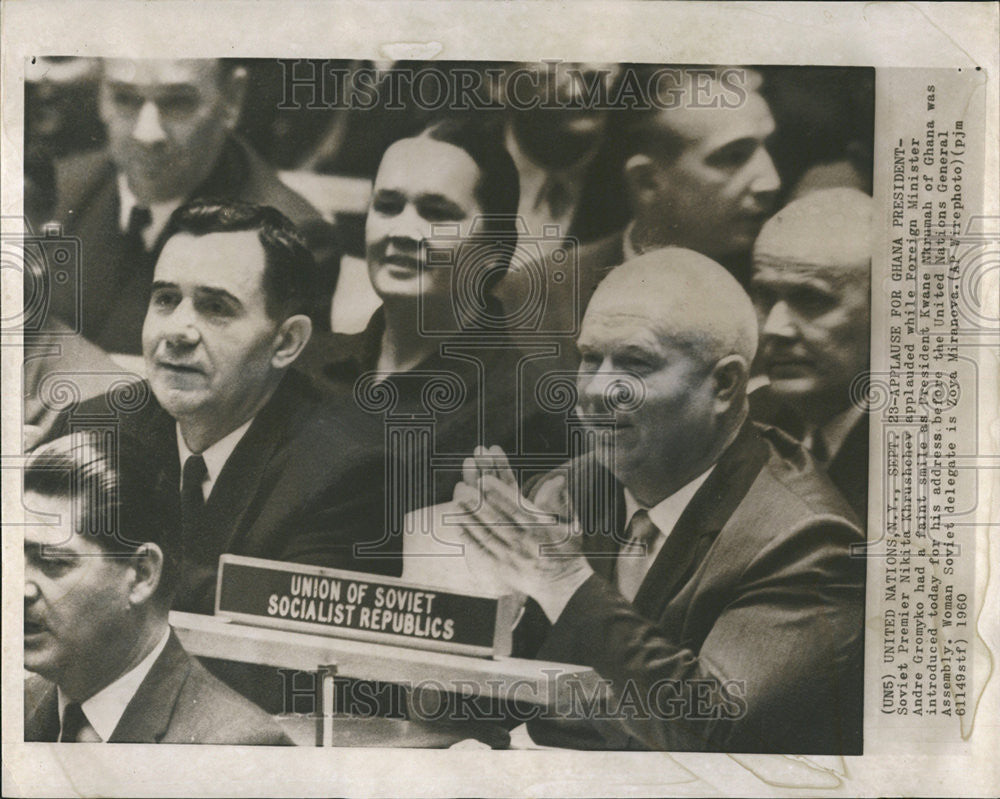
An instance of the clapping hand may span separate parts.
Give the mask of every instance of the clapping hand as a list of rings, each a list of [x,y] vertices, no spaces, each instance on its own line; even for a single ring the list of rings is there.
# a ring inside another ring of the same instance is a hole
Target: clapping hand
[[[455,488],[454,501],[466,515],[459,522],[466,540],[470,570],[488,570],[492,577],[515,592],[529,595],[538,602],[550,620],[555,621],[573,594],[592,572],[582,553],[579,534],[571,519],[564,475],[551,477],[541,484],[532,502],[521,496],[516,480],[502,449],[476,447],[471,458],[466,458],[463,465],[463,479]]]

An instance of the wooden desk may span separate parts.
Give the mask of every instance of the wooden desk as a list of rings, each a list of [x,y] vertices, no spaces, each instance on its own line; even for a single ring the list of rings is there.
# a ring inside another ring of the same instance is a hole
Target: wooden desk
[[[289,632],[235,623],[219,617],[176,612],[170,613],[170,622],[188,652],[193,655],[324,674],[322,727],[317,733],[318,743],[330,744],[334,739],[333,722],[333,676],[418,686],[424,690],[438,690],[485,696],[496,696],[498,686],[518,686],[511,698],[545,707],[569,706],[573,693],[590,696],[601,690],[600,678],[592,669],[565,664],[515,658],[479,658],[295,632]]]

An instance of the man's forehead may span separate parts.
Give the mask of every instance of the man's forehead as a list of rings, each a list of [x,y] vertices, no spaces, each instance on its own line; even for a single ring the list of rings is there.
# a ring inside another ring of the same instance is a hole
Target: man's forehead
[[[217,59],[106,59],[103,63],[103,75],[105,82],[153,87],[166,86],[190,86],[202,88],[215,84],[217,80],[221,66]]]
[[[681,107],[662,110],[658,118],[660,123],[691,145],[696,145],[698,150],[710,152],[731,142],[746,138],[764,140],[774,132],[775,124],[769,108],[763,97],[756,92],[747,92],[737,107],[695,107],[690,92],[686,92]]]
[[[591,345],[638,346],[661,349],[665,343],[664,338],[668,328],[663,319],[663,314],[636,302],[630,305],[606,302],[590,306],[584,318],[578,343]]]
[[[754,265],[752,281],[757,284],[771,284],[818,285],[825,288],[837,290],[853,285],[860,285],[866,282],[868,277],[868,264],[864,263],[846,265],[836,264],[812,263],[804,261],[757,259]]]
[[[210,233],[198,236],[188,233],[179,233],[168,239],[157,262],[154,279],[160,281],[183,283],[193,282],[219,287],[237,295],[260,288],[265,262],[265,253],[256,231],[235,231]]]

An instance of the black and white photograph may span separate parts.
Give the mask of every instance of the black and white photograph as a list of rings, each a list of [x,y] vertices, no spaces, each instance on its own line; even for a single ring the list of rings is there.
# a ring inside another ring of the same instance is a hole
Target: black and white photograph
[[[862,48],[801,58],[734,45],[628,46],[624,33],[658,21],[708,20],[716,7],[818,15],[798,4],[592,4],[586,44],[518,47],[486,18],[560,28],[554,3],[455,4],[454,25],[491,46],[447,46],[424,37],[448,9],[430,3],[271,4],[237,4],[258,23],[294,11],[303,27],[413,15],[389,32],[313,33],[306,48],[273,29],[222,47],[236,19],[171,49],[157,4],[124,4],[123,28],[149,38],[149,48],[62,33],[4,56],[4,795],[257,795],[797,795],[988,794],[998,785],[982,755],[996,743],[989,535],[995,531],[996,305],[1000,258],[992,64],[896,69]],[[996,30],[996,5],[958,4]],[[618,13],[631,17],[600,46],[599,29]],[[64,3],[27,3],[52,18]],[[163,3],[193,21],[194,6]],[[910,758],[912,774],[887,774]]]

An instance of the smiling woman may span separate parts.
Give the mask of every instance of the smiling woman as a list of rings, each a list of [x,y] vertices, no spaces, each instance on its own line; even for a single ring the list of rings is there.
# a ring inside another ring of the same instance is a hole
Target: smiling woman
[[[402,513],[447,498],[460,475],[455,466],[436,468],[427,462],[433,452],[447,456],[468,455],[477,444],[501,444],[509,451],[535,454],[564,452],[565,414],[544,414],[536,404],[534,368],[509,338],[502,306],[492,293],[506,272],[518,239],[519,177],[513,161],[504,145],[500,120],[472,116],[437,120],[417,136],[399,140],[387,149],[378,168],[366,224],[366,249],[370,281],[383,303],[362,334],[316,336],[307,349],[302,366],[341,403],[360,404],[390,425],[392,418],[422,418],[431,422],[433,440],[418,446],[420,462],[400,466],[404,479],[423,481],[401,500]],[[391,409],[365,407],[370,386],[380,386],[395,399]]]

